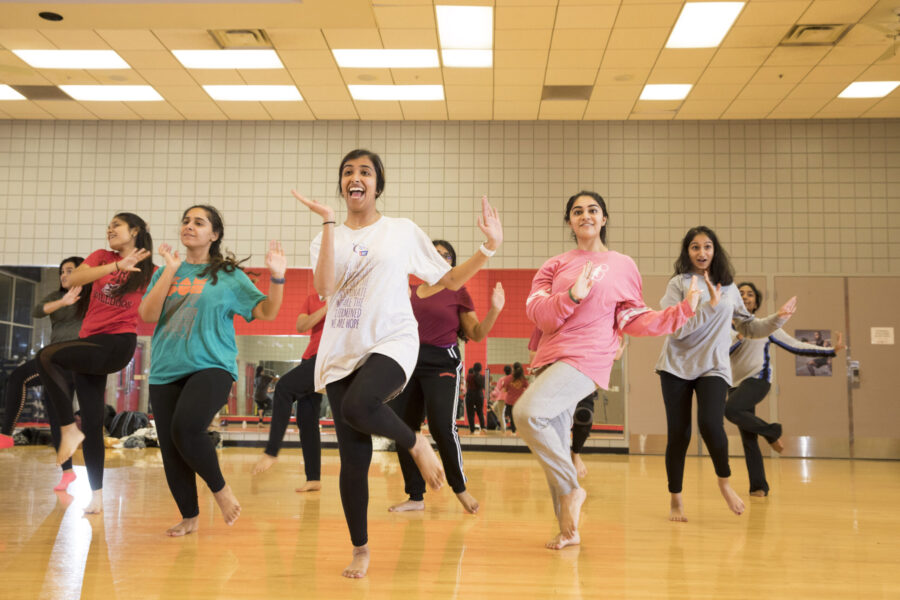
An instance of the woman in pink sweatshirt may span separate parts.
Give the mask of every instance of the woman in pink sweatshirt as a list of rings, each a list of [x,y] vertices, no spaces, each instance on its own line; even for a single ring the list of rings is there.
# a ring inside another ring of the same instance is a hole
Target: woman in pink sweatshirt
[[[689,295],[683,302],[661,311],[652,311],[643,303],[641,275],[630,257],[608,249],[606,243],[608,212],[603,198],[594,192],[582,191],[568,199],[564,219],[573,232],[578,247],[545,262],[533,279],[532,288],[526,303],[526,313],[542,333],[532,365],[540,374],[514,407],[514,413],[519,432],[545,471],[560,528],[559,534],[545,545],[554,550],[581,542],[577,527],[586,492],[580,487],[569,449],[569,435],[577,402],[598,387],[606,389],[611,369],[622,335],[655,336],[670,334],[682,326],[694,313],[700,294],[694,281]]]

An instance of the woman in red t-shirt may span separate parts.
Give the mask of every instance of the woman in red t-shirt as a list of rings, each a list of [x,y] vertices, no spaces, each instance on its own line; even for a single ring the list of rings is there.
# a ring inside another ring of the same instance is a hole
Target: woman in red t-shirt
[[[106,230],[110,250],[101,249],[91,253],[69,277],[70,286],[82,286],[92,282],[90,302],[77,339],[44,347],[37,356],[38,373],[61,424],[61,436],[57,457],[57,465],[67,461],[83,441],[83,453],[93,497],[85,513],[99,513],[102,509],[102,481],[104,460],[103,423],[107,375],[119,371],[131,361],[135,348],[139,304],[152,275],[153,267],[151,260],[152,239],[144,220],[132,213],[123,212],[115,215]],[[73,374],[80,407],[82,430],[75,423],[71,398],[65,370]]]
[[[513,366],[512,375],[505,379],[501,392],[504,401],[506,405],[505,410],[505,418],[509,418],[510,430],[515,434],[516,428],[513,416],[513,407],[518,400],[528,387],[528,381],[526,377],[521,363],[515,362]]]

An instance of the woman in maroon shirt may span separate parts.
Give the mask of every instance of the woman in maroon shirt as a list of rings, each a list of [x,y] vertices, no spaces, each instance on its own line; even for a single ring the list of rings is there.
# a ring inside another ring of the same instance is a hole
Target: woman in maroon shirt
[[[474,515],[478,509],[478,502],[466,489],[461,450],[457,433],[456,417],[462,368],[457,338],[479,342],[487,336],[504,305],[505,298],[503,289],[499,281],[491,294],[491,306],[484,320],[479,322],[471,297],[464,286],[457,291],[424,284],[411,288],[411,304],[419,326],[420,349],[416,367],[404,391],[390,402],[391,407],[414,431],[418,431],[423,422],[423,417],[427,417],[429,430],[438,448],[448,482],[466,511]],[[408,451],[398,446],[398,454],[409,500],[388,508],[391,512],[424,511],[425,482]],[[451,244],[442,240],[434,240],[435,247],[451,266],[456,266],[456,254]]]

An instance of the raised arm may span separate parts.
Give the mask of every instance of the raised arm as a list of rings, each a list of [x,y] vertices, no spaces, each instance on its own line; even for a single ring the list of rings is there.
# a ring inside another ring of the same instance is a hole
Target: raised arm
[[[620,332],[637,337],[644,337],[666,335],[671,334],[682,328],[689,319],[694,316],[701,294],[697,286],[697,277],[692,277],[691,285],[684,300],[658,311],[652,310],[643,303],[639,289],[635,298],[619,303],[616,308],[616,325]]]
[[[318,324],[325,316],[328,307],[326,302],[322,307],[310,314],[302,313],[298,315],[296,323],[296,328],[299,334],[310,330]]]
[[[505,304],[505,293],[500,282],[497,282],[491,296],[491,305],[484,320],[479,323],[475,310],[460,314],[460,323],[465,334],[468,339],[476,343],[481,341],[489,334]]]
[[[69,288],[64,296],[57,300],[37,304],[33,309],[32,314],[32,318],[41,318],[49,315],[66,306],[70,306],[74,304],[80,299],[80,295],[82,290],[82,286],[74,286]]]
[[[582,299],[587,296],[593,284],[590,275],[592,267],[592,261],[586,262],[574,284],[568,290],[552,293],[552,283],[559,264],[552,260],[544,264],[533,279],[531,291],[526,301],[526,315],[542,333],[555,333],[577,309]]]
[[[283,250],[279,242],[272,240],[269,244],[269,250],[266,256],[265,263],[270,272],[270,284],[268,295],[254,307],[252,314],[253,318],[270,321],[276,318],[282,303],[287,263]]]
[[[161,244],[158,252],[165,262],[162,272],[150,290],[145,294],[138,308],[138,313],[141,319],[148,323],[156,323],[159,319],[172,282],[182,261],[177,251],[172,252],[172,247],[167,244]]]
[[[493,255],[502,243],[503,237],[502,227],[497,210],[490,205],[486,196],[482,196],[482,214],[478,220],[478,226],[487,239],[475,254],[463,263],[452,268],[433,286],[427,286],[423,293],[425,298],[435,292],[429,289],[439,285],[438,291],[442,288],[447,288],[455,291],[459,289],[487,263],[489,257]]]
[[[778,346],[796,355],[808,356],[835,357],[837,352],[846,348],[840,332],[835,332],[836,338],[836,342],[833,347],[826,347],[800,341],[789,335],[783,329],[778,329],[768,338]]]
[[[314,213],[322,218],[322,235],[320,249],[314,270],[313,284],[320,297],[331,297],[335,291],[334,233],[336,224],[334,210],[330,207],[304,197],[295,190],[290,190],[294,197]]]
[[[103,265],[93,267],[84,262],[68,277],[68,281],[71,286],[82,286],[95,281],[106,275],[119,271],[134,272],[140,272],[140,268],[135,265],[145,260],[149,260],[151,256],[150,252],[142,248],[134,248],[128,255],[115,262]]]
[[[752,314],[747,311],[743,304],[739,299],[735,301],[734,322],[735,327],[741,335],[751,338],[762,338],[767,337],[783,326],[796,311],[797,299],[795,295],[787,301],[777,312],[764,318],[754,318]]]

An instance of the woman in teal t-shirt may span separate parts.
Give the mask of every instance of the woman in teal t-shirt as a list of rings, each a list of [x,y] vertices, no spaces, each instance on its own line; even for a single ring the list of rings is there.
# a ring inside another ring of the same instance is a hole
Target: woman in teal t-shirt
[[[265,262],[272,276],[269,297],[262,294],[249,279],[232,253],[224,257],[220,248],[225,231],[222,219],[215,207],[197,204],[184,211],[181,224],[181,240],[187,251],[184,261],[165,243],[158,249],[166,264],[156,271],[138,311],[144,321],[157,323],[152,340],[150,398],[168,485],[184,520],[167,530],[168,536],[182,536],[196,531],[199,525],[196,474],[203,478],[212,492],[228,525],[233,524],[240,514],[240,505],[222,475],[213,443],[206,433],[209,423],[226,402],[233,383],[237,378],[237,350],[233,320],[239,314],[248,322],[254,319],[274,320],[282,302],[286,259],[280,245],[272,241]]]

